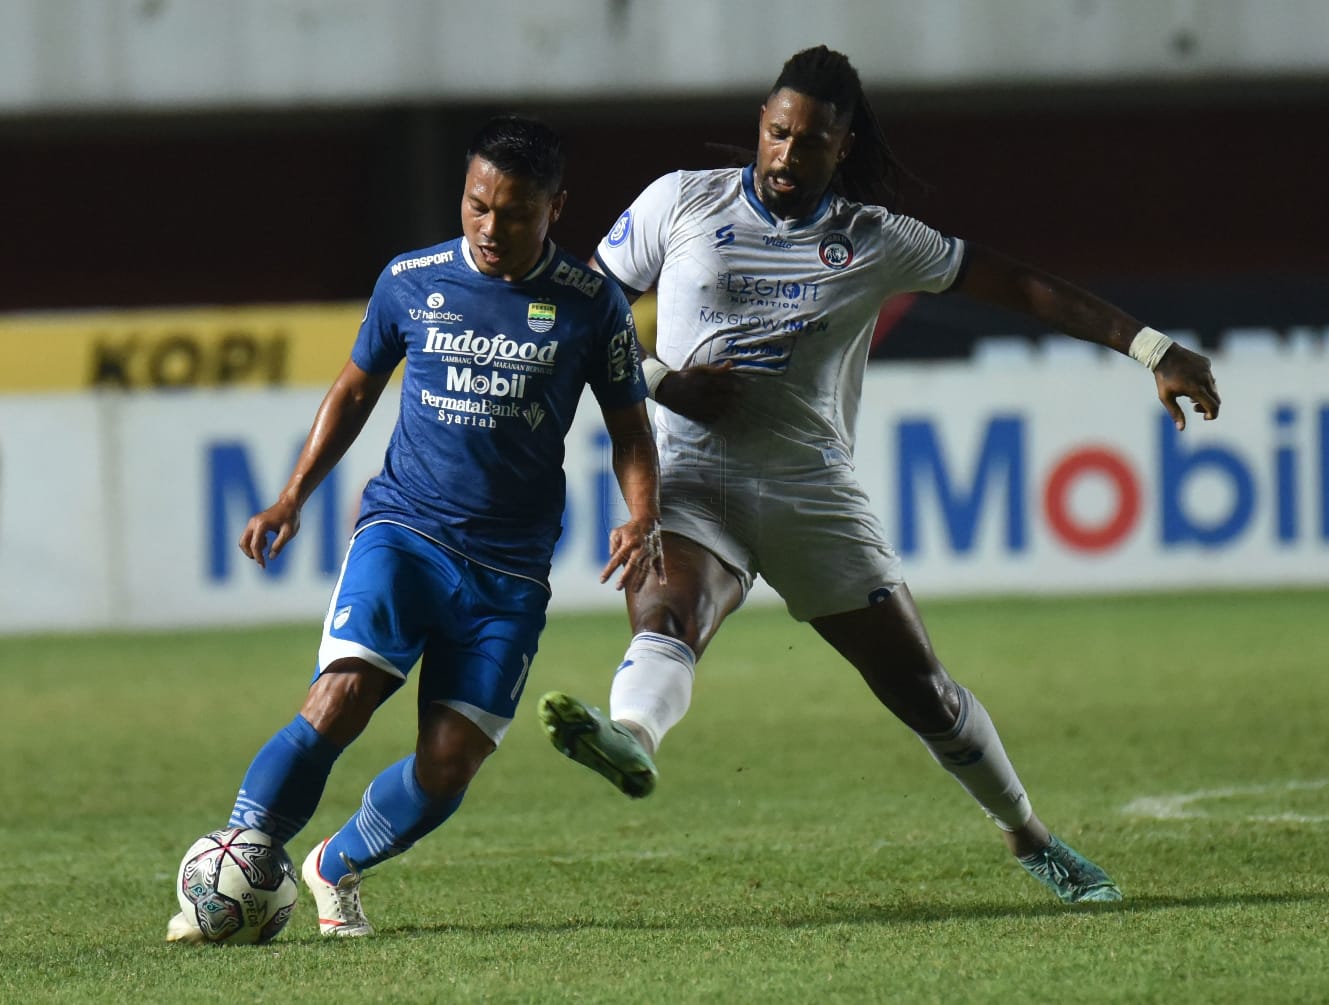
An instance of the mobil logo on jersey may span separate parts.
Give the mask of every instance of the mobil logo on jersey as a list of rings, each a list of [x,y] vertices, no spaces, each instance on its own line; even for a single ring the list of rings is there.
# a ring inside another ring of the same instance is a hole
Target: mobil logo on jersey
[[[1151,376],[1137,368],[1090,369],[1068,381],[1028,373],[996,383],[969,370],[946,379],[926,378],[922,395],[947,407],[894,408],[886,422],[884,514],[888,535],[915,570],[960,573],[958,588],[1000,584],[1037,589],[1180,584],[1208,576],[1216,582],[1329,580],[1329,394],[1304,374],[1258,382],[1220,378],[1226,403],[1216,423],[1189,412],[1186,432],[1179,432],[1155,398]],[[919,387],[890,383],[895,402],[918,395]]]

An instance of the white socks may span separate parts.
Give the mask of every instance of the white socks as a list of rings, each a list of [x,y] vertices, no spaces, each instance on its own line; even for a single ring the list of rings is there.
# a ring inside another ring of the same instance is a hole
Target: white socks
[[[957,683],[956,688],[960,703],[957,723],[946,734],[918,735],[936,759],[970,794],[1001,829],[1012,832],[1025,825],[1033,813],[1024,789],[1003,747],[987,711],[975,697]]]
[[[650,632],[643,632],[634,636],[614,677],[610,692],[610,718],[620,721],[625,720],[640,726],[650,740],[649,753],[654,754],[666,732],[680,721],[689,707],[694,677],[695,655],[685,643],[666,635]]]
[[[960,707],[955,726],[945,734],[918,735],[936,759],[966,789],[998,827],[1010,832],[1025,826],[1033,812],[1024,789],[1002,745],[986,709],[973,695],[956,683]],[[666,732],[680,721],[689,708],[694,678],[695,656],[685,643],[664,634],[643,631],[633,638],[616,673],[610,691],[610,718],[638,725],[649,740],[649,753],[655,754]]]

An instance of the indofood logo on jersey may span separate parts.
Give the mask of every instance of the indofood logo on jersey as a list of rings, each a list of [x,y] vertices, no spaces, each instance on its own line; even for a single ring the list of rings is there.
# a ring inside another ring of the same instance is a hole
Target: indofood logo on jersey
[[[556,305],[547,303],[532,303],[528,305],[527,324],[532,331],[542,334],[549,331],[553,328],[556,317]]]
[[[821,241],[818,251],[820,259],[824,265],[833,270],[839,271],[849,267],[855,254],[852,243],[847,235],[837,232],[829,235]]]
[[[496,333],[492,337],[476,336],[474,330],[468,329],[459,334],[444,331],[436,327],[429,327],[423,352],[455,357],[457,362],[469,362],[478,365],[494,365],[522,368],[521,363],[542,364],[541,370],[554,364],[559,343],[555,340],[544,344],[532,341],[517,341],[502,333]]]

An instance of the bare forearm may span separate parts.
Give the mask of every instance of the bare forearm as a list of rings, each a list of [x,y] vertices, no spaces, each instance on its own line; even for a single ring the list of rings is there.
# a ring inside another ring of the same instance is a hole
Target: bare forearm
[[[1120,309],[1072,283],[984,248],[971,248],[966,273],[957,290],[965,295],[1035,318],[1049,328],[1083,340],[1107,346],[1126,355],[1134,336],[1144,327],[1142,323]]]
[[[341,459],[362,430],[378,399],[386,378],[360,379],[362,372],[350,376],[345,370],[328,392],[320,405],[291,475],[280,497],[301,507]]]
[[[658,521],[660,514],[658,461],[653,439],[648,430],[645,434],[613,439],[613,469],[631,518],[635,521]]]

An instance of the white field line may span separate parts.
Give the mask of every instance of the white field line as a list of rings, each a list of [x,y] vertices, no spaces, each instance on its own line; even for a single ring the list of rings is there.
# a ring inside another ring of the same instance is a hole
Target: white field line
[[[1213,814],[1198,805],[1207,801],[1269,796],[1284,793],[1314,791],[1329,788],[1329,778],[1210,789],[1170,795],[1140,797],[1121,807],[1124,814],[1163,820],[1190,820],[1214,818]],[[1291,812],[1278,814],[1251,814],[1244,817],[1247,822],[1282,822],[1312,824],[1329,823],[1329,815],[1308,815]]]

